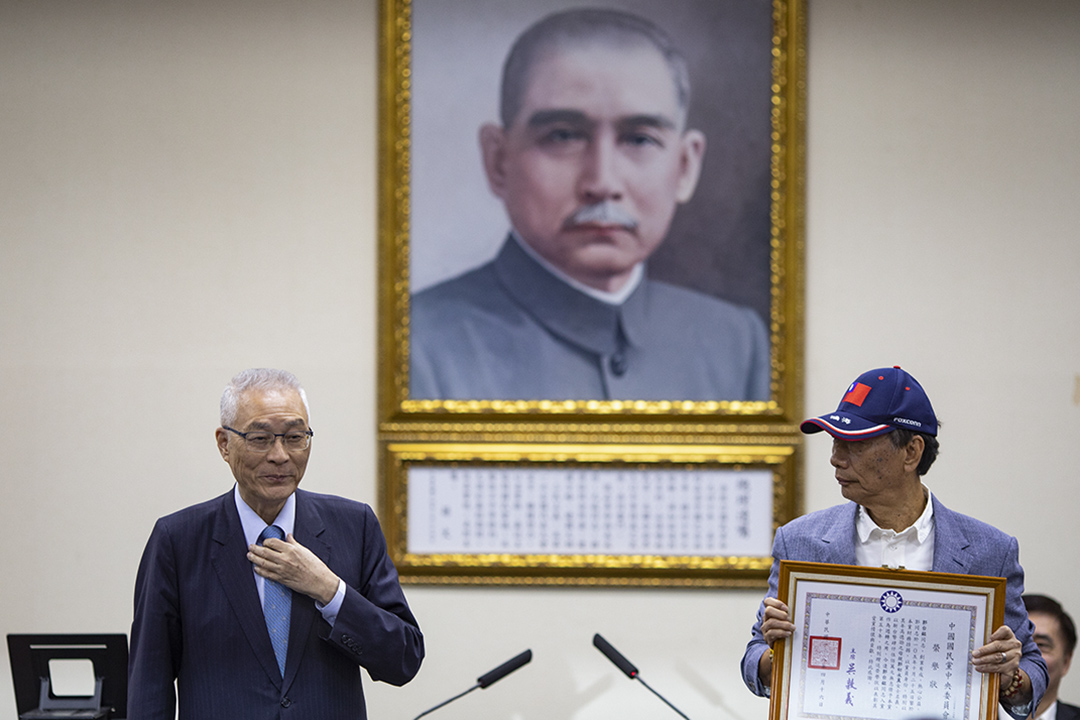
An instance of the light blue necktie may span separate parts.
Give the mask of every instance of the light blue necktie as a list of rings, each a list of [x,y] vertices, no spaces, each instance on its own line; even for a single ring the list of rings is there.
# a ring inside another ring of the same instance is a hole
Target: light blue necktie
[[[264,578],[263,610],[269,634],[281,674],[284,676],[290,621],[292,596],[290,589],[271,579]],[[273,525],[267,527],[260,535],[258,543],[262,545],[264,540],[269,538],[284,539],[284,532],[280,527]]]

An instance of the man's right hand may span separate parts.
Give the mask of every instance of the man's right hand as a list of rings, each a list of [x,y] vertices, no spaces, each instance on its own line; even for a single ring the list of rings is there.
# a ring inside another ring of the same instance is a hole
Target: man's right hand
[[[776,641],[791,637],[795,629],[795,625],[791,622],[788,607],[776,598],[768,597],[764,600],[765,609],[761,629],[765,640],[771,651],[763,654],[759,662],[758,674],[761,681],[767,687],[771,685],[772,663],[772,654],[771,649]]]

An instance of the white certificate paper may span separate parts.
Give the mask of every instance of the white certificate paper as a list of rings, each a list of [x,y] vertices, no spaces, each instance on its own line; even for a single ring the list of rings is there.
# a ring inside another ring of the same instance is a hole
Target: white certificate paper
[[[608,468],[412,466],[408,475],[408,552],[422,554],[460,553],[477,554],[744,556],[769,556],[773,530],[773,474],[771,470],[645,470]]]
[[[897,581],[889,583],[843,582],[844,578],[826,580],[799,579],[788,602],[797,629],[785,646],[783,664],[788,677],[782,685],[781,701],[785,720],[906,720],[920,716],[948,720],[979,720],[990,695],[990,677],[976,671],[970,661],[971,651],[984,644],[992,626],[993,594],[986,591],[962,592],[902,580],[909,575],[935,575],[894,570]]]

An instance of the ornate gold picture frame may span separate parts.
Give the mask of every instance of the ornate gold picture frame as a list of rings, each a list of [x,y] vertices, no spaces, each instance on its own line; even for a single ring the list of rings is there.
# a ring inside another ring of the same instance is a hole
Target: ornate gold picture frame
[[[793,518],[798,500],[789,493],[798,451],[789,445],[757,446],[656,446],[502,443],[475,445],[401,442],[387,444],[384,464],[390,477],[383,521],[391,557],[404,582],[451,584],[549,584],[564,585],[759,586],[766,582],[772,561],[773,517]]]
[[[788,606],[797,629],[791,638],[775,643],[769,720],[835,720],[857,718],[896,720],[914,717],[943,717],[952,720],[996,720],[1000,675],[979,673],[970,662],[971,651],[987,643],[992,632],[1004,622],[1006,579],[992,577],[789,561],[781,560],[777,597]]]
[[[672,108],[614,120],[617,150],[629,158],[640,146],[678,148],[678,183],[641,195],[671,203],[672,216],[622,200],[658,175],[611,172],[612,186],[580,193],[616,198],[609,203],[587,201],[561,224],[644,237],[661,217],[644,260],[601,289],[554,259],[518,216],[523,195],[501,184],[516,124],[515,103],[532,108],[528,81],[513,82],[508,56],[528,56],[525,37],[554,17],[577,17],[586,3],[569,0],[381,0],[379,144],[379,347],[378,394],[381,512],[395,562],[405,582],[537,582],[762,585],[768,575],[768,547],[730,556],[717,544],[707,554],[690,555],[677,545],[644,552],[616,544],[585,553],[469,550],[451,543],[410,551],[420,510],[416,488],[422,484],[451,510],[465,501],[446,490],[449,475],[466,484],[497,468],[503,489],[517,487],[522,477],[543,475],[547,493],[568,492],[561,475],[586,468],[603,487],[609,472],[621,473],[619,482],[668,482],[679,474],[703,491],[727,486],[735,474],[752,470],[771,498],[751,529],[757,539],[798,514],[802,495],[797,464],[802,397],[805,72],[805,0],[603,0],[598,4],[662,50],[667,73],[645,96],[672,92]],[[599,148],[602,123],[594,108],[560,107],[529,114],[529,127],[546,122],[562,147]],[[605,53],[641,53],[641,43],[590,45]],[[593,66],[615,71],[624,65],[622,56]],[[565,188],[556,184],[542,199],[550,205]],[[609,215],[611,206],[625,204],[630,217]]]

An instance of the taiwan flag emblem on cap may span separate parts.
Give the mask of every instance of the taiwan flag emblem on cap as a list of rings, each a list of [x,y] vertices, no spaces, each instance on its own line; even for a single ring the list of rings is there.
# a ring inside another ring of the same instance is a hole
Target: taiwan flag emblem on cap
[[[861,407],[872,387],[856,381],[852,385],[842,399],[842,402],[850,403]]]

